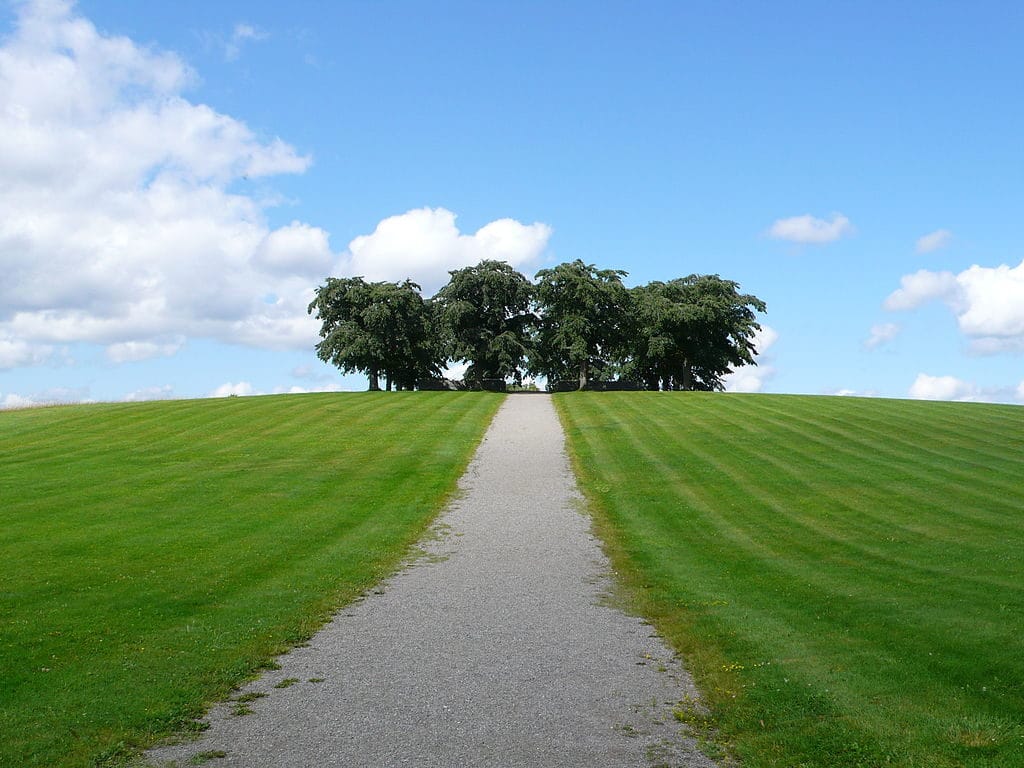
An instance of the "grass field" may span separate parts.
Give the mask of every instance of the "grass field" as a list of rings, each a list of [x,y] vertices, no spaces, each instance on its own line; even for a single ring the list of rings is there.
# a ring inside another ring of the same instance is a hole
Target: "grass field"
[[[992,405],[706,393],[586,393],[555,396],[578,472],[619,571],[626,574],[641,608],[685,655],[714,713],[710,722],[689,702],[677,714],[707,735],[716,726],[718,743],[749,768],[765,766],[918,766],[930,768],[1024,766],[1024,408]]]
[[[0,413],[0,766],[85,766],[115,764],[156,736],[188,726],[207,701],[220,698],[288,646],[306,639],[340,603],[353,599],[391,570],[425,529],[454,485],[501,400],[500,395],[447,393],[357,393],[65,407]]]

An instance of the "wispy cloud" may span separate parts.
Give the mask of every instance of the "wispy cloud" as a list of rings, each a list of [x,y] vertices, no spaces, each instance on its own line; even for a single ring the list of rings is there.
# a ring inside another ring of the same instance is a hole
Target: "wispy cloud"
[[[237,23],[231,36],[225,45],[225,49],[224,56],[226,61],[234,61],[239,58],[243,45],[249,42],[257,42],[269,38],[269,34],[252,25],[245,23]]]
[[[952,238],[952,232],[946,229],[940,229],[920,237],[916,242],[915,251],[919,254],[924,254],[932,252],[942,248],[949,244]]]
[[[776,220],[766,233],[770,238],[805,244],[822,244],[836,241],[845,236],[853,234],[854,228],[849,219],[840,213],[833,213],[830,220],[819,219],[809,214]]]
[[[894,323],[886,323],[872,326],[870,330],[869,336],[864,342],[865,349],[874,349],[891,340],[897,336],[901,329],[899,325]]]

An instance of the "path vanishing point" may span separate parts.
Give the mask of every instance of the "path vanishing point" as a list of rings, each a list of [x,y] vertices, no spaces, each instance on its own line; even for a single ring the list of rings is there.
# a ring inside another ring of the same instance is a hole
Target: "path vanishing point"
[[[439,519],[440,538],[423,543],[429,553],[384,582],[364,599],[342,610],[309,644],[278,659],[281,667],[245,687],[241,693],[265,693],[250,703],[251,715],[232,715],[233,703],[218,704],[208,716],[210,726],[199,741],[154,750],[146,756],[152,766],[188,766],[205,759],[218,768],[318,768],[322,766],[410,766],[467,768],[471,766],[702,766],[715,766],[684,734],[671,712],[684,696],[697,696],[690,679],[650,625],[615,608],[609,598],[610,566],[590,529],[564,449],[564,436],[549,396],[507,396],[460,483],[461,492]]]

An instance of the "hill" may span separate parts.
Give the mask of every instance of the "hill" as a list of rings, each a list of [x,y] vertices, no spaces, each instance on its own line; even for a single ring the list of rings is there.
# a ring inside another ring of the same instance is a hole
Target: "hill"
[[[1024,408],[994,405],[813,397],[695,393],[586,393],[555,395],[582,484],[620,572],[626,576],[639,609],[683,652],[713,711],[712,721],[695,702],[684,702],[677,715],[748,766],[1021,766],[1024,757]]]
[[[495,395],[454,393],[356,393],[61,407],[0,413],[0,744],[0,766],[78,766],[115,764],[154,738],[191,725],[207,701],[223,697],[284,649],[309,637],[340,604],[350,601],[389,572],[423,532],[455,484],[501,400]]]

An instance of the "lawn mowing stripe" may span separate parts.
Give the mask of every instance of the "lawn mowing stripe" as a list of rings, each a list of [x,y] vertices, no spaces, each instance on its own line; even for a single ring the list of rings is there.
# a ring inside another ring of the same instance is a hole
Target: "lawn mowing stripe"
[[[612,532],[613,550],[638,590],[638,600],[693,660],[728,734],[750,765],[873,765],[889,760],[902,765],[1018,765],[1024,756],[1021,618],[1024,608],[1022,542],[1024,491],[1016,480],[1023,474],[1024,412],[1011,408],[819,398],[632,394],[559,395],[577,467],[590,501]],[[948,490],[968,479],[983,489]],[[852,493],[859,481],[871,491]],[[966,508],[949,512],[950,500]],[[775,465],[765,472],[767,451]],[[634,495],[626,484],[636,476]]]
[[[895,491],[913,500],[916,493],[914,487],[925,481],[934,481],[936,461],[930,462],[928,471],[913,471],[898,482],[884,482],[880,476],[891,472],[890,466],[906,467],[914,462],[906,457],[906,451],[897,452],[888,447],[872,450],[870,444],[865,443],[861,451],[853,450],[849,444],[839,444],[816,437],[804,430],[793,428],[791,422],[765,416],[765,422],[773,424],[781,435],[789,434],[799,437],[800,442],[787,441],[786,457],[780,459],[777,455],[747,448],[741,443],[730,441],[730,451],[737,452],[748,450],[754,459],[767,462],[816,489],[820,487],[813,474],[826,468],[831,472],[843,472],[842,463],[832,458],[839,454],[853,461],[855,465],[874,464],[880,472],[873,475],[870,483],[864,481],[864,472],[858,471],[857,475],[843,474],[857,479],[856,492],[861,495],[875,495],[879,502]],[[1008,507],[1007,491],[1017,491],[1010,479],[997,488],[990,491],[978,488],[976,483],[963,482],[950,488],[950,497],[982,503],[984,507]],[[970,513],[973,504],[947,507],[948,516],[962,518],[961,526],[969,526],[974,533],[979,525],[1001,532],[1014,529],[1010,521]],[[813,445],[821,449],[818,453],[829,459],[818,459],[807,445]],[[877,504],[880,513],[886,515],[885,504]],[[733,420],[723,415],[723,423],[735,424]],[[799,465],[789,458],[798,457],[804,460]],[[971,476],[961,473],[960,480]],[[813,422],[803,422],[812,428]],[[948,463],[948,454],[942,457]]]
[[[851,428],[852,419],[817,420],[805,417],[796,409],[786,412],[784,417],[776,411],[770,413],[762,408],[757,414],[780,428],[792,427],[794,421],[806,424],[816,432],[835,434],[845,442],[860,446],[869,452],[898,459],[905,466],[920,466],[929,472],[934,471],[936,463],[945,466],[949,458],[948,453],[922,444],[921,440],[926,436],[933,441],[938,437],[955,440],[960,452],[960,464],[968,463],[962,453],[965,449],[980,459],[972,464],[986,468],[1011,466],[1007,453],[1012,446],[1003,445],[1001,451],[980,451],[977,425],[971,425],[970,442],[965,444],[962,438],[963,425],[938,432],[929,421],[927,434],[921,432],[921,421],[910,422],[898,416],[887,420],[863,418],[857,410],[856,429]],[[994,481],[995,486],[1012,492],[1016,490],[1011,478],[997,475]],[[946,470],[958,474],[961,479],[974,480],[973,475],[957,466]],[[881,411],[892,407],[887,401],[873,401]],[[831,443],[830,448],[840,451],[844,445]],[[884,438],[881,442],[867,439],[868,435]],[[934,460],[927,461],[929,454]]]
[[[307,637],[338,603],[379,580],[424,527],[456,481],[501,397],[471,393],[354,393],[60,408],[0,413],[0,521],[13,535],[0,541],[0,607],[9,621],[0,622],[0,661],[5,673],[0,691],[0,764],[74,766],[91,764],[98,750],[119,750],[118,743],[141,744],[164,730],[185,725],[204,700],[221,695],[283,647]]]

